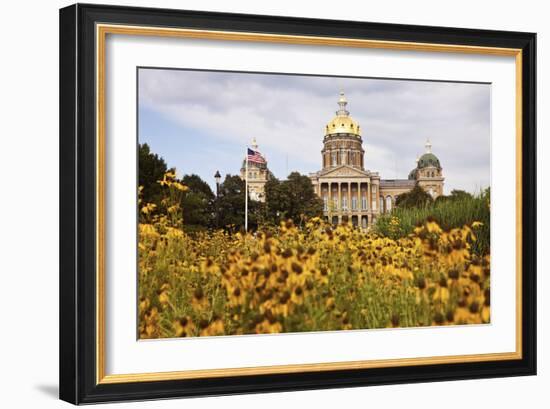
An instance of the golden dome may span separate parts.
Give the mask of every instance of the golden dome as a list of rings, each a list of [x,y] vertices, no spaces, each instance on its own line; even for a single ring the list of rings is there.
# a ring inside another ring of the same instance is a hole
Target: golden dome
[[[327,124],[326,129],[326,135],[341,133],[345,133],[354,134],[360,136],[360,127],[357,122],[348,116],[336,116]]]
[[[340,109],[336,112],[336,116],[326,125],[325,130],[325,135],[337,134],[342,133],[351,134],[355,135],[360,136],[360,127],[358,123],[349,115],[349,111],[346,110],[347,101],[345,97],[343,92],[341,92],[338,102]]]

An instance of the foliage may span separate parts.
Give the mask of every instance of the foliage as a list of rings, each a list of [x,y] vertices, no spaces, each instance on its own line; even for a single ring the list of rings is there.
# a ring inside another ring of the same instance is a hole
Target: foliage
[[[139,220],[140,224],[153,224],[161,227],[161,232],[165,232],[171,229],[183,229],[183,213],[181,209],[181,202],[184,195],[188,188],[177,180],[175,173],[171,171],[167,171],[157,183],[162,187],[162,195],[160,201],[160,206],[154,203],[146,203],[143,199],[144,186],[139,186],[138,193]]]
[[[320,198],[315,194],[310,178],[297,172],[292,172],[285,181],[280,181],[274,178],[268,181],[265,186],[266,196],[266,208],[267,220],[276,225],[278,225],[282,220],[291,219],[296,221],[300,226],[309,218],[322,216],[323,208],[323,204]]]
[[[475,196],[468,194],[452,194],[444,200],[436,200],[434,204],[418,208],[407,208],[395,207],[390,214],[380,216],[376,221],[375,230],[378,234],[396,239],[413,233],[415,227],[429,220],[435,220],[444,230],[448,231],[454,228],[465,226],[473,226],[476,221],[482,224],[475,224],[476,241],[471,243],[474,254],[483,255],[490,253],[490,191],[488,189]],[[395,229],[395,219],[399,224],[399,229]]]
[[[205,229],[213,226],[215,216],[214,207],[215,196],[207,183],[201,179],[198,175],[193,174],[184,176],[181,181],[188,189],[182,197],[181,205],[186,226],[194,226],[187,230]]]
[[[414,187],[411,191],[404,193],[398,196],[396,200],[396,207],[401,208],[422,208],[430,205],[433,201],[432,196],[416,183]]]
[[[238,176],[234,175],[227,175],[224,181],[220,186],[219,196],[215,204],[216,219],[216,226],[223,228],[229,231],[239,231],[244,229],[245,211],[245,181]],[[249,195],[248,202],[248,223],[249,229],[256,229],[262,212],[262,206],[258,201],[251,200]]]
[[[244,230],[245,208],[245,183],[238,175],[226,175],[225,180],[220,184],[219,195],[215,195],[208,184],[195,174],[190,174],[177,181],[186,187],[185,193],[181,195],[181,207],[185,221],[184,228],[187,233],[222,228],[230,232]],[[322,202],[315,193],[311,181],[307,176],[292,172],[285,181],[279,181],[271,173],[265,186],[266,194],[266,204],[248,198],[248,230],[256,230],[260,225],[265,228],[269,226],[276,227],[283,220],[290,218],[297,221],[301,225],[309,218],[322,215]],[[148,144],[139,144],[139,184],[141,188],[140,195],[142,202],[155,205],[149,209],[149,213],[166,213],[167,209],[162,202],[162,186],[158,183],[168,170],[164,159],[151,152]],[[175,182],[175,169],[171,168],[169,173],[174,175]]]
[[[162,201],[163,197],[162,186],[159,181],[166,180],[165,176],[167,173],[173,177],[170,180],[186,187],[185,191],[180,196],[181,203],[179,205],[182,210],[186,231],[204,230],[213,227],[215,221],[214,212],[214,201],[215,197],[208,184],[196,174],[186,175],[180,180],[176,179],[174,167],[168,170],[164,159],[156,154],[152,153],[149,146],[145,143],[139,145],[139,175],[140,197],[143,203],[153,204],[149,209],[150,215],[154,213],[162,214],[168,211]]]
[[[157,182],[157,181],[161,180],[168,169],[164,159],[160,157],[156,154],[152,153],[148,144],[144,143],[145,144],[139,144],[138,151],[139,171],[138,180],[139,186],[142,186],[141,196],[145,204],[146,203],[152,203],[159,207],[161,206],[162,188]]]
[[[343,225],[334,228],[314,217],[299,227],[288,219],[274,230],[232,234],[219,230],[188,235],[181,230],[180,211],[167,214],[141,218],[139,226],[139,338],[202,336],[287,332],[488,323],[490,319],[490,256],[478,256],[472,252],[480,222],[444,231],[435,221],[428,221],[413,229],[410,235],[395,239]],[[180,188],[169,176],[162,187],[167,208],[178,207]],[[226,189],[239,189],[238,181],[234,177],[227,179]],[[142,203],[142,209],[150,205]]]
[[[465,200],[470,199],[474,196],[472,194],[463,190],[460,190],[454,189],[449,196],[445,196],[443,195],[439,196],[436,200],[436,202],[446,201],[453,200]]]

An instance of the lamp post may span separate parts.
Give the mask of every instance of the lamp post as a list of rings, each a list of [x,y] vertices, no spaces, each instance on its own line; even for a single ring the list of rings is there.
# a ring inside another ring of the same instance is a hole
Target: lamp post
[[[218,170],[217,170],[214,176],[214,177],[216,181],[216,196],[219,196],[219,190],[220,186],[221,176]]]
[[[216,197],[215,202],[216,222],[216,228],[219,228],[219,200],[220,186],[221,176],[218,170],[217,170],[214,176],[214,178],[216,182]]]

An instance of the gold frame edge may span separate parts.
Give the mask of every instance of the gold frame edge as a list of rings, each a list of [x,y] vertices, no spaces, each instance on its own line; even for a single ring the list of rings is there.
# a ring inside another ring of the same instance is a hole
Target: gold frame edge
[[[396,367],[490,361],[517,360],[522,359],[522,201],[522,49],[444,44],[373,40],[311,36],[303,36],[227,31],[170,28],[108,24],[96,24],[96,146],[97,152],[96,165],[97,219],[96,234],[96,260],[97,264],[96,287],[96,384],[109,384],[171,380],[198,379],[218,377],[244,376],[375,368]],[[105,180],[105,43],[107,34],[155,36],[215,40],[261,42],[306,45],[332,46],[411,51],[462,53],[507,56],[514,56],[516,68],[516,266],[516,351],[512,352],[463,355],[336,362],[197,370],[122,374],[105,374],[105,272],[104,257],[105,235],[105,198],[104,194]]]

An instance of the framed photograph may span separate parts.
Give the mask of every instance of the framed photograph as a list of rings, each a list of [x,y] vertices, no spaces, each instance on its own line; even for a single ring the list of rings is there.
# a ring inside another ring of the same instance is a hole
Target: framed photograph
[[[97,402],[342,387],[536,374],[536,241],[535,72],[536,34],[527,33],[92,5],[74,5],[60,10],[60,398],[76,404]]]

